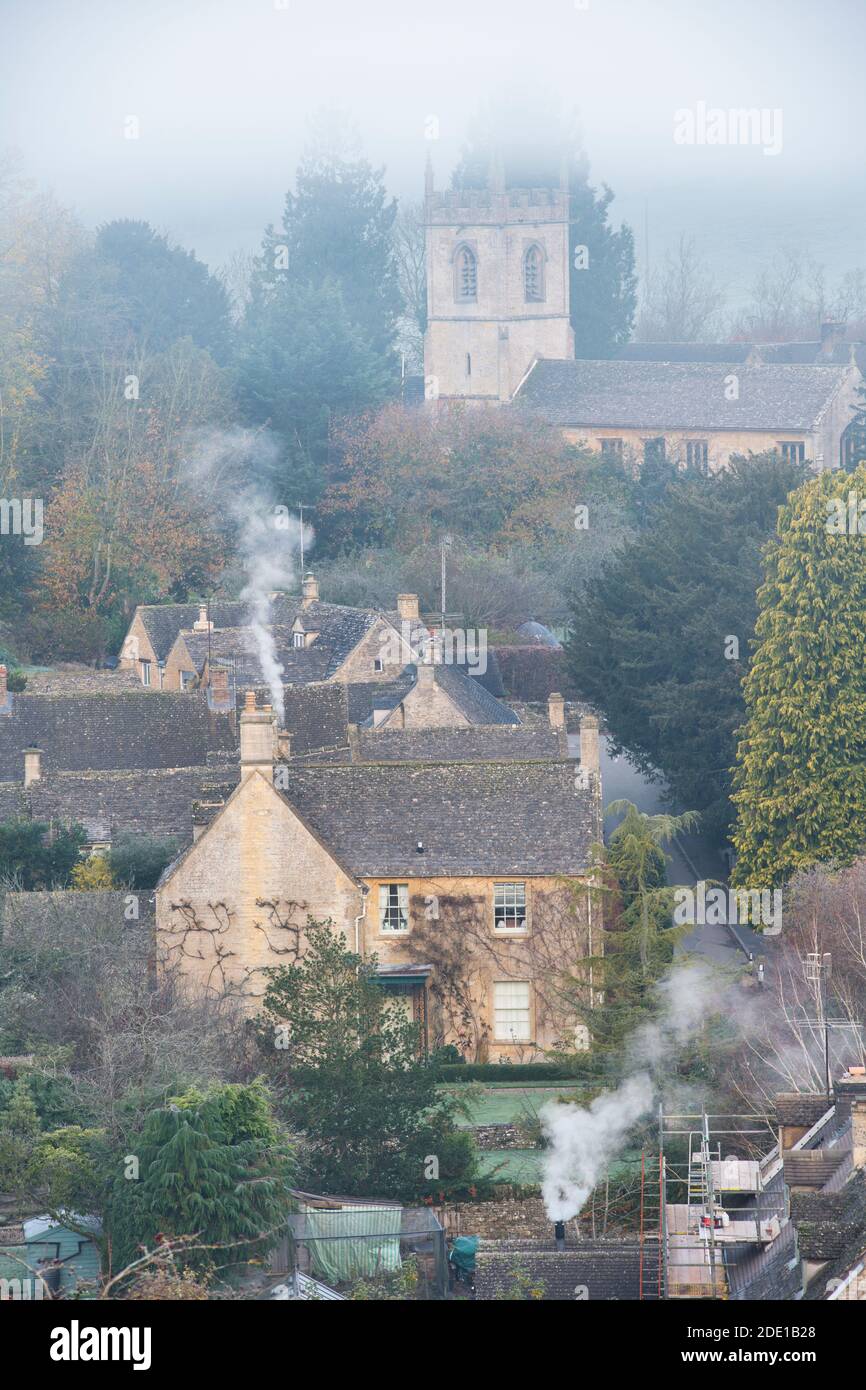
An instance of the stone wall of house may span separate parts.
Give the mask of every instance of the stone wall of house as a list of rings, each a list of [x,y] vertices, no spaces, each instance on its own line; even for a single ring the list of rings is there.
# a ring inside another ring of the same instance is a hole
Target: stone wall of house
[[[465,727],[469,725],[469,720],[457,707],[447,693],[435,680],[433,666],[418,666],[418,680],[389,718],[379,727],[396,728],[444,728]]]
[[[386,681],[396,679],[411,658],[409,652],[404,652],[397,632],[391,624],[382,619],[373,623],[357,645],[334,674],[331,679],[348,682]],[[380,670],[376,665],[378,659],[384,663]]]
[[[358,889],[263,775],[254,772],[243,781],[220,815],[213,820],[157,894],[157,950],[161,969],[179,963],[190,984],[220,996],[227,987],[255,999],[264,992],[263,969],[291,963],[303,943],[301,930],[309,915],[318,920],[329,918],[353,941],[353,920],[360,910]]]

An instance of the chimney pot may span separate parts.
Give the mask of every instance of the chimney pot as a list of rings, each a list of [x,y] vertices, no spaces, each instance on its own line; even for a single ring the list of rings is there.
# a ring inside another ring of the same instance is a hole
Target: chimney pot
[[[26,748],[24,752],[24,787],[27,788],[37,781],[41,780],[42,774],[41,764],[42,750],[37,748]]]
[[[255,713],[257,708],[256,703],[256,695],[255,690],[250,689],[246,691],[245,696],[244,713],[251,712]]]
[[[193,625],[193,631],[213,631],[213,622],[209,620],[207,605],[199,605],[199,617]]]
[[[308,573],[303,577],[302,586],[302,605],[305,609],[312,604],[319,602],[320,596],[319,585],[318,581],[312,573]]]
[[[404,621],[409,621],[418,620],[420,616],[419,609],[419,598],[417,594],[397,594],[397,609],[400,619]]]

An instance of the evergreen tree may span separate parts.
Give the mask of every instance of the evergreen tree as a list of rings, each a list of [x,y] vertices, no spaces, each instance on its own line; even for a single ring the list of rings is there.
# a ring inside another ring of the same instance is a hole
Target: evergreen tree
[[[253,300],[267,298],[272,286],[282,282],[297,289],[338,284],[348,320],[383,363],[394,369],[393,348],[397,320],[403,307],[392,235],[398,206],[386,193],[382,169],[376,169],[362,156],[353,132],[328,126],[327,119],[318,119],[313,138],[298,167],[294,190],[287,193],[281,229],[268,228],[253,285]]]
[[[735,756],[735,731],[742,722],[744,708],[741,682],[757,612],[756,593],[761,577],[760,552],[774,530],[778,508],[805,477],[805,468],[773,453],[734,459],[729,467],[711,476],[695,473],[679,477],[643,514],[643,528],[612,560],[590,589],[576,599],[567,651],[572,680],[579,694],[603,710],[610,733],[645,772],[661,771],[678,803],[699,809],[707,832],[723,837],[731,816],[729,771]]]
[[[606,877],[612,904],[605,912],[610,924],[604,930],[604,954],[593,963],[603,983],[604,1002],[583,1015],[598,1045],[616,1048],[657,1006],[655,987],[672,964],[674,948],[686,929],[672,927],[673,888],[667,886],[667,861],[663,846],[680,834],[694,829],[699,818],[691,811],[680,816],[648,815],[626,800],[608,805],[606,814],[624,816],[611,836],[606,858]]]
[[[354,415],[383,400],[388,388],[388,374],[382,357],[370,345],[347,312],[340,285],[334,280],[316,286],[277,283],[270,295],[256,298],[249,308],[242,332],[237,371],[239,397],[247,419],[254,424],[268,424],[281,438],[283,447],[272,477],[262,481],[270,485],[276,498],[288,505],[316,500],[327,478],[333,422],[346,413]]]
[[[851,473],[826,471],[797,490],[779,513],[778,541],[767,550],[751,668],[745,680],[746,721],[741,731],[734,778],[737,819],[733,840],[738,856],[733,881],[738,887],[761,888],[782,884],[795,872],[818,862],[848,863],[863,850],[866,828],[866,540],[856,505],[866,494],[866,462]],[[853,530],[849,524],[849,494],[854,503]]]
[[[291,1127],[304,1132],[304,1181],[320,1191],[376,1196],[409,1197],[464,1188],[474,1177],[474,1157],[470,1138],[455,1127],[456,1102],[437,1091],[436,1072],[419,1055],[418,1027],[376,979],[376,957],[363,958],[347,950],[345,937],[336,935],[328,923],[309,922],[306,932],[309,947],[299,964],[271,971],[259,1033],[262,1050],[271,1059],[282,1112]],[[437,1171],[431,1174],[426,1163],[429,1155],[437,1157]]]
[[[271,1114],[268,1093],[258,1080],[246,1086],[220,1084],[207,1093],[190,1090],[147,1116],[134,1150],[140,1164],[137,1181],[124,1174],[115,1179],[108,1205],[108,1227],[111,1235],[115,1270],[132,1259],[140,1243],[152,1248],[158,1237],[196,1237],[195,1244],[220,1246],[218,1252],[192,1254],[191,1263],[242,1260],[264,1252],[275,1243],[284,1224],[295,1163]]]
[[[79,854],[86,837],[84,829],[78,825],[55,830],[50,836],[48,824],[21,819],[13,819],[0,823],[0,883],[9,883],[24,891],[30,891],[65,887],[79,859]]]

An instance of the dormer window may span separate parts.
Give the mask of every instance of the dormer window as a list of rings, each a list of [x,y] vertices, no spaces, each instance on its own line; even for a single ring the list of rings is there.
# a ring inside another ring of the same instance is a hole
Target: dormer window
[[[544,261],[542,249],[536,244],[532,244],[525,252],[523,265],[524,277],[524,296],[526,302],[542,302],[544,298]]]
[[[458,302],[477,302],[477,258],[472,248],[464,244],[458,250],[455,260],[455,297]]]
[[[293,631],[293,646],[295,649],[304,648],[305,644],[305,633],[302,631]]]

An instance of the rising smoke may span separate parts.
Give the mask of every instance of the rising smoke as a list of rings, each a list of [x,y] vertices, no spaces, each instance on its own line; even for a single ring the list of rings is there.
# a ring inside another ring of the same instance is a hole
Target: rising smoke
[[[652,1110],[678,1052],[698,1031],[709,1016],[720,1008],[719,980],[703,962],[674,968],[656,989],[661,1015],[635,1031],[626,1047],[627,1062],[632,1074],[614,1091],[603,1092],[587,1107],[552,1102],[541,1109],[539,1116],[548,1145],[544,1161],[542,1189],[546,1210],[551,1222],[576,1217],[632,1128]]]
[[[298,564],[302,534],[300,524],[285,505],[276,505],[265,495],[263,483],[278,472],[280,456],[279,442],[267,430],[236,427],[230,430],[208,429],[189,433],[183,449],[189,474],[197,486],[209,488],[221,498],[226,516],[231,516],[237,531],[238,559],[245,576],[240,598],[247,605],[253,650],[269,689],[271,703],[280,726],[284,723],[285,711],[282,678],[285,670],[279,660],[272,624],[272,595],[291,591],[300,577]],[[304,546],[309,549],[314,538],[311,527],[303,527]]]

